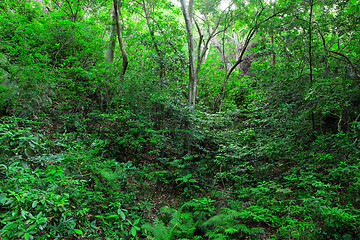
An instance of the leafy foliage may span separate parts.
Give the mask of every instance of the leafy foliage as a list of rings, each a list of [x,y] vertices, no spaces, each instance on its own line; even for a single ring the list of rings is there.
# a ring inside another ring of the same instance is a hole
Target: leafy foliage
[[[203,53],[205,59],[198,71],[198,89],[195,108],[188,105],[188,67],[185,31],[180,8],[168,0],[120,1],[121,11],[119,22],[130,64],[124,76],[120,76],[123,52],[116,45],[114,62],[105,62],[105,53],[108,49],[110,1],[60,1],[44,2],[7,0],[0,3],[0,239],[344,239],[359,239],[360,148],[359,45],[359,1],[230,1],[232,6],[223,10],[222,1],[195,1],[194,37],[201,50],[211,38]],[[226,75],[242,53],[243,58],[227,80]],[[254,34],[248,46],[243,44],[252,29]]]

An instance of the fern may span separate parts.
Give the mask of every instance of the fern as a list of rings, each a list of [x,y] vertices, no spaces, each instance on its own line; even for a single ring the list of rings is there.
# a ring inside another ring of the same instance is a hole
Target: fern
[[[177,211],[167,207],[161,209],[163,213],[167,214],[170,220],[166,226],[161,220],[157,225],[145,224],[141,227],[146,231],[150,231],[156,240],[169,240],[174,239],[175,235],[177,238],[175,239],[183,238],[192,237],[197,225],[193,218],[192,213],[186,212]],[[147,233],[144,234],[147,235]]]
[[[257,227],[253,227],[255,228],[251,228],[249,232],[250,235],[260,234],[264,234],[265,232],[263,228]]]
[[[225,209],[224,213],[216,215],[212,217],[202,224],[203,227],[210,227],[213,229],[208,231],[206,235],[211,239],[226,239],[228,234],[230,236],[234,235],[239,238],[240,237],[244,237],[244,235],[253,235],[265,232],[262,228],[248,228],[244,223],[239,223],[239,219],[243,219],[243,213],[230,209]]]
[[[225,214],[218,214],[220,215],[216,215],[212,217],[202,224],[205,227],[210,227],[214,226],[215,227],[217,226],[226,224],[228,222],[225,219]]]
[[[231,224],[229,225],[236,223],[236,219],[238,219],[241,215],[242,214],[234,210],[229,209],[225,209],[226,212],[225,213],[216,215],[212,217],[205,222],[204,221],[203,226],[221,226],[226,225],[224,226]]]
[[[169,231],[169,228],[165,226],[163,222],[159,222],[158,224],[154,225],[147,223],[143,225],[142,224],[142,229],[145,230],[145,234],[147,235],[147,231],[153,234],[153,238],[151,239],[158,240],[170,240],[172,235],[172,231]]]
[[[239,229],[233,228],[227,228],[229,229],[225,229],[225,233],[229,234],[233,234],[239,231]]]
[[[215,208],[213,205],[215,201],[215,200],[210,199],[206,198],[202,198],[200,199],[194,199],[190,201],[185,203],[181,208],[180,210],[183,211],[188,211],[192,213],[194,218],[198,221],[204,222],[209,216],[215,214]]]
[[[107,180],[110,181],[116,180],[117,178],[117,174],[115,174],[112,170],[108,168],[103,168],[105,169],[101,169],[100,172],[101,176]]]

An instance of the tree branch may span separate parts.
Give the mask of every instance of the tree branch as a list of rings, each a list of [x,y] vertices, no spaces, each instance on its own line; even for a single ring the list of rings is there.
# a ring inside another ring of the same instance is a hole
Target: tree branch
[[[321,37],[324,48],[328,53],[331,53],[340,56],[346,60],[345,62],[349,63],[350,65],[353,69],[359,78],[360,78],[360,71],[358,67],[348,58],[345,54],[331,50],[326,47],[326,42],[324,37],[321,31],[320,26],[316,21],[315,23],[318,27],[318,32]]]

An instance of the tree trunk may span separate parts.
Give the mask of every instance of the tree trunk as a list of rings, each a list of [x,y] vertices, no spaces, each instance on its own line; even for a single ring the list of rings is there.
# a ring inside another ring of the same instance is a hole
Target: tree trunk
[[[313,6],[313,0],[310,0],[309,2],[310,6],[309,21],[309,59],[309,70],[310,72],[309,77],[311,86],[312,88],[313,82],[313,78],[312,61],[312,24]],[[315,121],[314,112],[312,108],[311,111],[311,119],[313,131],[315,131]]]
[[[106,61],[109,62],[113,62],[115,49],[116,43],[116,15],[115,11],[114,4],[112,4],[111,20],[110,29],[110,36],[108,44],[108,46],[106,54]]]
[[[196,68],[195,57],[195,53],[194,40],[192,27],[193,11],[193,0],[190,0],[188,8],[187,8],[185,0],[180,0],[185,21],[186,27],[187,37],[189,56],[189,64],[190,62],[189,71],[189,95],[188,93],[189,99],[189,105],[192,106],[193,110],[195,109],[196,92],[197,84]]]
[[[193,14],[193,6],[194,0],[189,0],[189,5],[187,9],[185,0],[180,0],[183,14],[186,26],[187,38],[189,57],[189,75],[188,94],[188,98],[189,106],[191,106],[193,113],[195,110],[196,90],[197,86],[196,65],[195,60],[195,52],[193,32],[192,26]],[[191,119],[187,119],[185,127],[191,131],[187,132],[184,141],[184,149],[189,153],[191,153],[192,128],[191,127]]]
[[[119,44],[120,46],[122,57],[122,66],[120,74],[120,79],[123,79],[124,76],[128,65],[128,60],[126,51],[122,36],[122,29],[120,24],[119,17],[120,9],[118,5],[118,0],[114,0],[114,5],[116,22],[116,26]]]
[[[276,61],[276,53],[274,49],[273,48],[272,58],[273,64],[275,67]],[[272,28],[271,33],[271,43],[274,48],[274,28]],[[274,15],[276,12],[276,3],[274,0]]]

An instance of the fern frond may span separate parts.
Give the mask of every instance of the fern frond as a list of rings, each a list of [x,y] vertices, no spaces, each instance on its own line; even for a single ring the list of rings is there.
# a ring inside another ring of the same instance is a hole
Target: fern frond
[[[212,217],[203,223],[202,226],[206,227],[210,227],[212,226],[217,227],[215,226],[223,225],[227,223],[227,221],[225,221],[225,217],[227,217],[223,214],[218,214],[220,215],[216,215]]]
[[[236,228],[240,231],[244,233],[249,233],[250,231],[250,230],[246,225],[242,224],[238,224],[233,227]]]
[[[153,234],[153,239],[160,240],[169,240],[171,236],[171,231],[169,231],[168,227],[165,226],[164,223],[160,222],[156,225],[153,225],[148,223],[144,224],[141,228]],[[149,237],[146,233],[145,235],[146,235]]]
[[[229,229],[225,229],[225,233],[228,234],[233,234],[239,231],[239,229],[233,228],[227,228]]]
[[[264,234],[265,232],[263,228],[257,227],[253,227],[255,228],[251,228],[249,232],[250,235],[260,234]]]
[[[226,218],[229,219],[236,219],[241,218],[242,215],[241,212],[235,211],[237,210],[229,209],[225,209]]]

